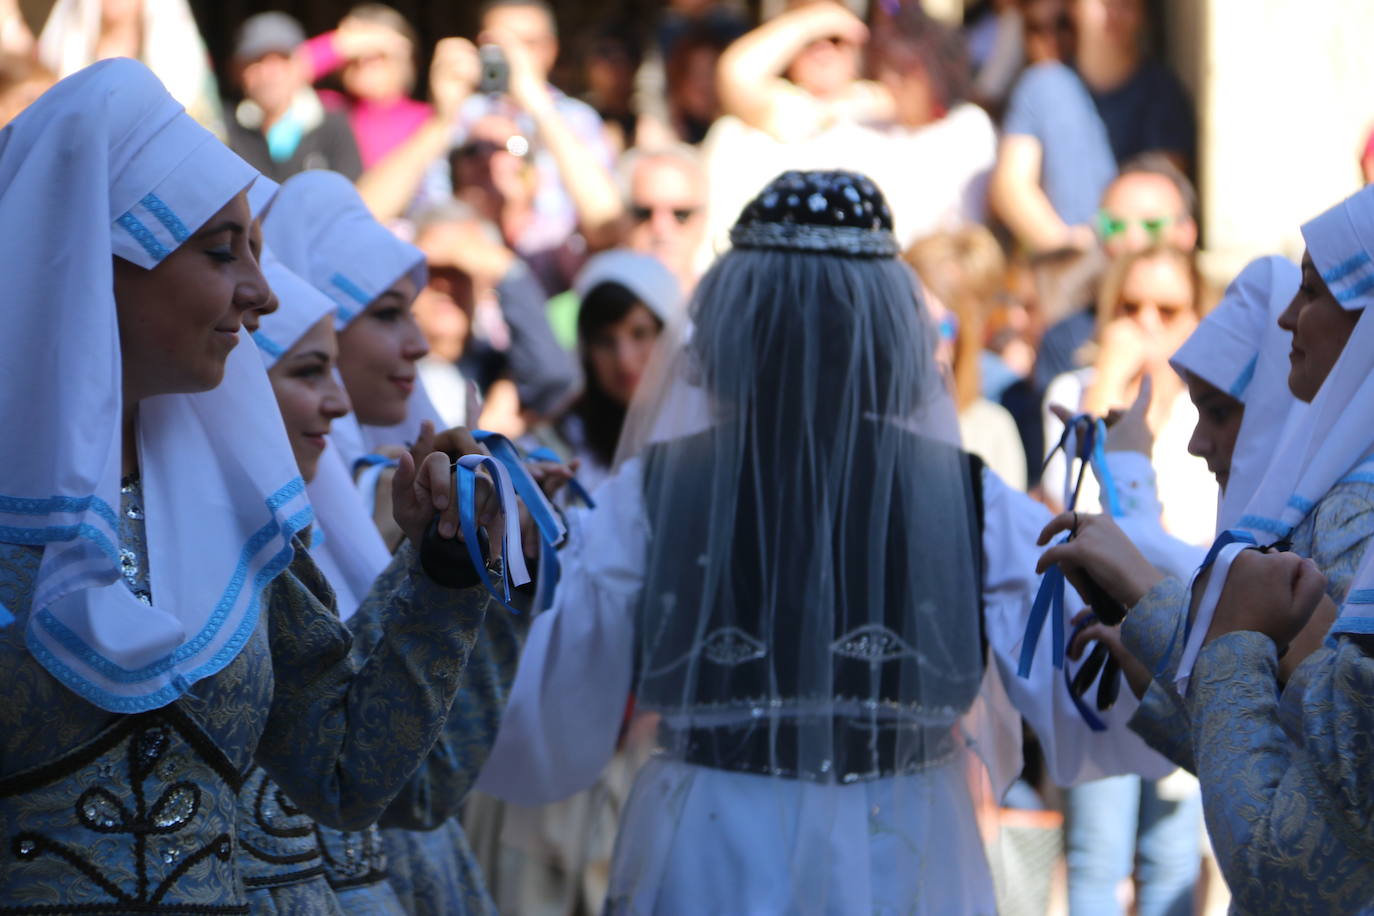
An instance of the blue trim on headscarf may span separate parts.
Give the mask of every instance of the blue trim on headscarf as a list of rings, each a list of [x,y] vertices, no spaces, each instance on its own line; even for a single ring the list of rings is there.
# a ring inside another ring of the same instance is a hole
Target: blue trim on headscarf
[[[114,528],[118,527],[119,521],[115,512],[107,502],[93,494],[82,497],[54,496],[46,498],[36,498],[14,497],[0,495],[0,512],[24,515],[34,515],[60,513],[79,513],[91,509]]]
[[[127,212],[120,217],[115,222],[134,238],[155,261],[159,262],[170,254],[170,249],[166,248],[147,227],[130,212]]]
[[[1329,631],[1330,635],[1345,633],[1357,635],[1374,635],[1374,618],[1368,617],[1347,617],[1338,618]]]
[[[68,541],[84,538],[95,544],[112,562],[119,564],[119,551],[104,532],[86,523],[63,526],[50,526],[39,528],[24,528],[9,526],[0,526],[0,542],[7,543],[40,546],[55,542]]]
[[[1315,503],[1297,494],[1293,494],[1290,498],[1287,504],[1289,507],[1303,513],[1305,515],[1311,511],[1314,507]]]
[[[313,519],[313,511],[307,508],[290,519],[282,530],[287,544],[260,569],[255,577],[252,594],[239,628],[225,646],[203,665],[188,674],[175,674],[171,683],[150,694],[132,697],[114,694],[97,687],[70,669],[36,638],[32,630],[26,635],[26,645],[37,660],[52,674],[74,692],[105,709],[120,713],[136,713],[163,707],[185,694],[193,683],[217,673],[233,661],[246,645],[258,622],[263,591],[294,559],[294,549],[291,540],[300,529],[292,527],[304,516],[309,516],[305,523]]]
[[[370,296],[343,274],[336,273],[330,277],[330,282],[365,308],[375,297]]]
[[[1293,527],[1277,520],[1255,515],[1245,515],[1237,522],[1237,527],[1265,531],[1280,536],[1287,535]]]
[[[275,515],[249,538],[241,550],[234,572],[214,611],[196,636],[164,658],[132,671],[121,667],[93,650],[76,634],[47,610],[40,611],[38,621],[61,645],[90,668],[110,680],[122,683],[131,683],[148,679],[161,674],[196,654],[217,635],[243,590],[252,560],[273,538],[282,535],[289,549],[292,537],[311,523],[314,511],[308,506],[283,522],[277,522],[275,511],[304,491],[304,481],[298,477],[267,498],[266,504]]]
[[[284,354],[285,350],[269,338],[260,330],[251,333],[252,338],[258,347],[274,359],[278,359]]]
[[[1323,280],[1329,285],[1338,282],[1371,260],[1366,252],[1361,251],[1321,274]]]
[[[1360,297],[1374,288],[1374,273],[1359,282],[1340,291],[1333,291],[1338,302],[1343,304]]]
[[[168,205],[153,193],[149,193],[139,202],[143,207],[153,214],[178,244],[183,243],[190,235],[185,225],[176,214]]]
[[[1347,604],[1370,605],[1374,605],[1374,588],[1353,590],[1347,597],[1345,603]]]
[[[1257,367],[1258,355],[1256,353],[1250,360],[1229,389],[1228,394],[1238,400],[1243,400],[1243,394],[1253,379]]]

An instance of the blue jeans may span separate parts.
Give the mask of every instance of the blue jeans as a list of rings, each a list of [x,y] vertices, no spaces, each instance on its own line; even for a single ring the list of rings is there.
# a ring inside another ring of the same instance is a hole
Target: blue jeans
[[[1186,798],[1176,801],[1159,797],[1158,782],[1131,775],[1096,780],[1071,788],[1067,793],[1067,845],[1069,916],[1108,916],[1122,912],[1115,892],[1120,882],[1137,872],[1137,916],[1191,916],[1194,910],[1194,896],[1201,865],[1199,836],[1201,812],[1201,795],[1195,788]]]

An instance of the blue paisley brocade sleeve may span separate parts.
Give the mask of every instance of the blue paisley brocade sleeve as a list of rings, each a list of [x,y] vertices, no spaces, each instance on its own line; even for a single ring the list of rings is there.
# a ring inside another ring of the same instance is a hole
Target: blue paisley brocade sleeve
[[[275,691],[269,718],[257,751],[257,761],[301,809],[326,826],[355,831],[374,823],[429,751],[444,724],[483,621],[488,599],[483,587],[451,591],[429,580],[421,570],[415,550],[404,544],[381,577],[388,585],[370,596],[385,606],[379,611],[381,635],[365,655],[351,653],[353,638],[334,612],[332,590],[307,553],[299,544],[291,568],[275,580],[267,594]]]
[[[1173,688],[1173,680],[1184,643],[1184,623],[1188,597],[1186,583],[1172,578],[1151,591],[1131,612],[1122,630],[1123,642],[1157,675],[1128,725],[1153,748],[1186,769],[1196,772],[1188,742],[1191,729],[1184,701]],[[1327,593],[1337,605],[1342,604],[1374,530],[1374,485],[1356,481],[1339,482],[1292,533],[1296,552],[1310,556],[1328,579]],[[1291,683],[1285,694],[1285,706],[1299,707],[1301,701],[1287,699],[1301,694]]]
[[[1128,724],[1152,748],[1191,772],[1196,772],[1191,745],[1191,728],[1183,701],[1171,685],[1185,644],[1184,625],[1188,594],[1187,584],[1172,576],[1160,582],[1130,610],[1122,627],[1122,642],[1155,676]]]
[[[1374,794],[1369,791],[1370,766],[1374,761],[1374,661],[1354,641],[1339,638],[1335,649],[1321,649],[1301,665],[1301,702],[1300,733],[1290,733],[1281,723],[1276,648],[1266,636],[1250,632],[1234,632],[1211,641],[1199,654],[1187,702],[1209,836],[1239,911],[1247,913],[1340,913],[1357,911],[1374,897]]]
[[[486,615],[463,673],[461,686],[434,747],[378,821],[381,827],[431,831],[461,812],[462,805],[485,762],[497,734],[515,671],[527,621],[498,609]],[[382,639],[386,596],[403,572],[392,568],[382,575],[348,624],[355,635],[353,651],[356,659],[367,656]]]

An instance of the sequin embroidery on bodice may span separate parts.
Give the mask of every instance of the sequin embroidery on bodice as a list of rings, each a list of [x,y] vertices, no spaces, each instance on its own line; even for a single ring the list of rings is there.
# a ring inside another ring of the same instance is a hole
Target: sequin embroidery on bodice
[[[49,704],[57,718],[45,728],[1,739],[6,767],[0,771],[0,914],[76,913],[237,914],[249,911],[234,861],[236,801],[242,767],[223,752],[207,730],[222,718],[227,695],[242,695],[245,679],[252,680],[251,652],[245,652],[221,676],[198,685],[198,696],[140,715],[112,716],[89,705],[59,687],[16,642],[13,632],[5,634],[5,664],[16,664],[4,692],[8,701],[30,709],[37,703]],[[121,484],[120,569],[125,583],[142,602],[152,604],[141,491],[136,477]],[[37,563],[10,563],[6,568],[22,607],[27,607]],[[26,557],[11,546],[5,556]]]

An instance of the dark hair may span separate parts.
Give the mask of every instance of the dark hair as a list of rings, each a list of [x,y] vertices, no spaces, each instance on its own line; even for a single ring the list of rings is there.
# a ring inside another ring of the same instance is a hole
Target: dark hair
[[[543,12],[548,20],[552,34],[556,37],[558,32],[556,15],[552,4],[544,0],[487,0],[479,8],[478,22],[484,21],[488,14],[499,9],[512,8],[534,9]]]
[[[1158,152],[1145,152],[1129,158],[1121,165],[1117,181],[1133,174],[1144,174],[1157,175],[1167,179],[1175,186],[1190,218],[1196,220],[1198,213],[1198,196],[1192,181],[1165,154]]]
[[[947,110],[968,97],[972,83],[972,71],[966,46],[959,32],[927,14],[918,3],[903,3],[898,13],[878,31],[874,45],[874,61],[903,72],[919,68],[926,74],[937,102]]]
[[[635,306],[643,306],[642,300],[633,292],[619,283],[608,281],[594,287],[583,297],[578,315],[577,330],[585,381],[583,392],[569,408],[569,413],[582,422],[586,445],[597,461],[607,466],[611,464],[628,409],[614,400],[602,389],[597,381],[588,352],[590,342],[595,334],[625,318]],[[655,316],[661,327],[662,321]]]

